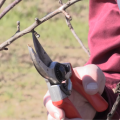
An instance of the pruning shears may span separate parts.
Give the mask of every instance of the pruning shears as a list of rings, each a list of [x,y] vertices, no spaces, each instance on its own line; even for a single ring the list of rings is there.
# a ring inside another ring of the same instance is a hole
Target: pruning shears
[[[100,94],[98,93],[94,95],[90,95],[85,92],[83,87],[82,82],[77,71],[73,70],[73,69],[70,63],[61,63],[52,61],[51,59],[45,51],[42,46],[39,42],[34,33],[33,31],[32,33],[33,41],[35,49],[35,51],[34,52],[33,48],[28,45],[28,49],[32,60],[34,65],[38,72],[45,80],[47,84],[50,94],[52,101],[52,102],[55,106],[60,108],[64,110],[67,118],[81,118],[81,116],[70,100],[67,98],[71,95],[72,89],[73,88],[79,93],[86,98],[96,111],[101,112],[107,109],[108,105],[108,104]]]

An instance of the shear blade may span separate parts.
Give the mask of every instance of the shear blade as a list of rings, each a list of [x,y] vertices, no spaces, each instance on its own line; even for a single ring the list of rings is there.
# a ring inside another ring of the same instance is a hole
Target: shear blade
[[[34,65],[37,70],[44,78],[48,78],[48,75],[46,70],[45,72],[45,67],[46,67],[42,62],[39,58],[37,54],[36,54],[32,48],[33,47],[28,46],[28,49],[32,60]],[[38,64],[41,63],[41,65]],[[46,68],[46,69],[47,69],[48,68]]]
[[[52,61],[43,48],[42,45],[41,45],[36,37],[32,31],[32,33],[33,41],[36,52],[40,60],[42,60],[43,64],[44,63],[48,68],[49,66]]]
[[[42,60],[41,62],[41,58],[40,60],[37,54],[36,54],[32,48],[33,47],[28,46],[28,49],[32,60],[35,67],[42,77],[46,78],[47,79],[48,79],[51,84],[58,84],[59,82],[56,77],[55,74],[54,69],[47,67],[43,62]],[[52,63],[54,63],[53,61]]]

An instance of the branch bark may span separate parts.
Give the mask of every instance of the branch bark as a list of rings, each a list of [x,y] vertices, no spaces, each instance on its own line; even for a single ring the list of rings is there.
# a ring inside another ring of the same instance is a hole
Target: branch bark
[[[20,2],[23,0],[15,0],[15,1],[5,8],[1,14],[0,15],[0,19],[7,13],[15,6]],[[4,1],[6,0],[2,0]]]
[[[31,32],[32,31],[38,26],[44,22],[48,20],[54,16],[60,13],[64,10],[66,9],[75,3],[79,1],[82,1],[80,0],[71,0],[69,1],[65,4],[64,4],[60,7],[54,11],[50,13],[41,19],[34,19],[37,21],[32,24],[32,25],[20,32],[15,34],[15,35],[6,41],[4,42],[0,45],[0,51],[4,49],[5,47],[9,45],[17,39],[26,34]],[[20,2],[22,0],[16,0]]]
[[[6,0],[1,0],[0,3],[0,9],[2,7]]]

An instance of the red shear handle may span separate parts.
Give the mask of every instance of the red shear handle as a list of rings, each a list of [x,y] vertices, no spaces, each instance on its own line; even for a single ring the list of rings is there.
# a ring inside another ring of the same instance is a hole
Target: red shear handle
[[[82,80],[81,80],[77,71],[75,69],[74,72],[72,68],[72,74],[71,78],[72,84],[74,89],[87,99],[88,101],[93,107],[97,112],[101,112],[106,110],[108,108],[108,104],[104,99],[99,93],[97,93],[94,95],[90,95],[85,92],[82,84]]]
[[[63,109],[65,112],[66,117],[70,119],[71,118],[81,118],[80,114],[78,112],[72,103],[68,98],[66,98],[60,101],[54,102],[53,103],[54,105],[59,108]]]

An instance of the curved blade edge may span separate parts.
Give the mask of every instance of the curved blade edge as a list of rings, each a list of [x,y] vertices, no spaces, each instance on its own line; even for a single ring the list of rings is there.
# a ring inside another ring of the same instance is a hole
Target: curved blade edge
[[[49,66],[52,61],[48,55],[43,48],[42,45],[41,45],[36,37],[32,31],[32,33],[33,41],[36,52],[39,58],[45,65],[49,67]]]

